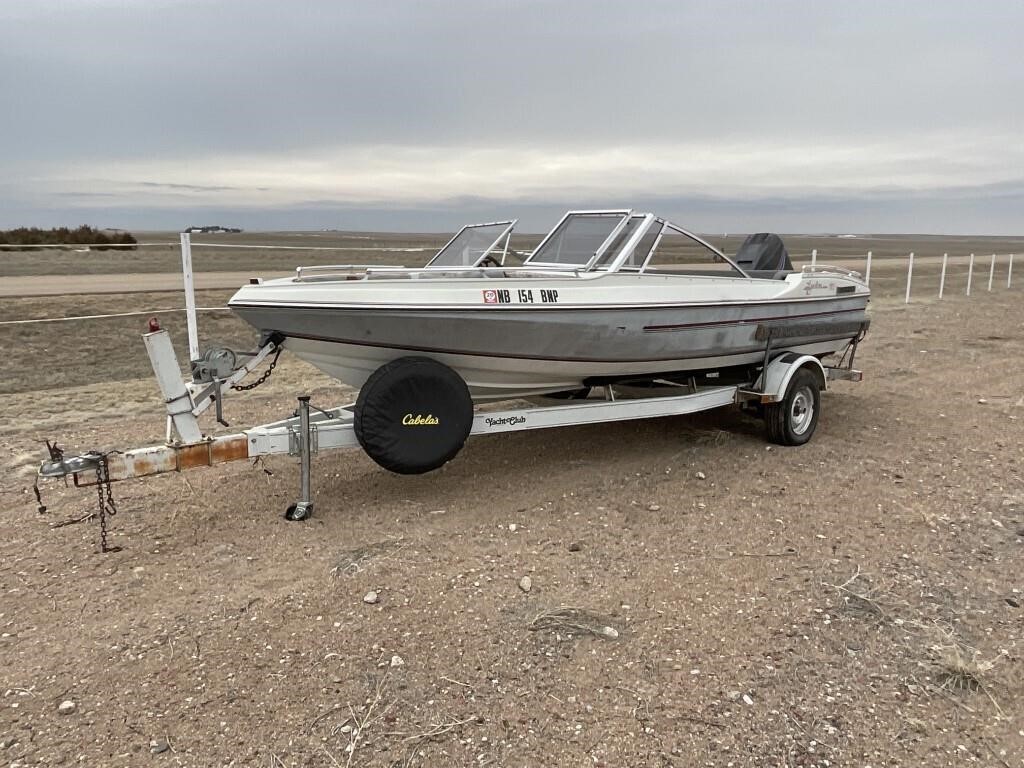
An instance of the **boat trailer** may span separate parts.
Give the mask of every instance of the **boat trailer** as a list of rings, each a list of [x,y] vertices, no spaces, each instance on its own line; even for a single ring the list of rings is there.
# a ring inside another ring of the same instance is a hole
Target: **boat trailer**
[[[46,479],[71,477],[77,487],[98,486],[101,550],[110,551],[106,544],[106,515],[116,511],[109,485],[113,482],[274,455],[298,456],[300,466],[299,498],[284,512],[288,520],[304,520],[314,512],[311,469],[313,455],[329,450],[359,447],[354,424],[356,417],[354,404],[322,409],[312,404],[308,395],[298,396],[298,408],[293,416],[231,434],[204,436],[197,417],[213,406],[218,422],[225,425],[221,406],[226,392],[253,388],[239,383],[273,355],[273,361],[256,383],[265,381],[282,350],[282,339],[271,337],[240,366],[234,353],[227,350],[212,350],[193,363],[193,381],[184,381],[168,332],[151,323],[151,330],[143,338],[167,412],[166,442],[159,445],[105,453],[93,451],[69,457],[53,445],[38,474]],[[604,397],[573,400],[551,400],[552,404],[532,404],[500,410],[474,409],[470,436],[691,414],[737,403],[762,412],[769,424],[769,439],[785,444],[805,443],[811,434],[799,431],[817,423],[818,395],[800,395],[804,400],[794,399],[794,383],[812,380],[814,390],[821,391],[831,379],[862,380],[862,373],[852,367],[860,335],[854,337],[846,355],[834,366],[824,365],[817,357],[772,349],[772,333],[768,330],[764,363],[756,380],[746,383],[715,383],[712,375],[699,385],[693,377],[683,384],[662,379],[651,382],[659,388],[638,392],[627,385],[610,383],[596,388]],[[778,425],[773,434],[769,412],[776,412]]]

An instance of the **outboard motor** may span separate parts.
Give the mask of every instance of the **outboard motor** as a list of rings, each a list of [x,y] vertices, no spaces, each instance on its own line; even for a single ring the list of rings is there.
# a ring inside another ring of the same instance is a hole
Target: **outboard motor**
[[[786,272],[791,272],[793,268],[788,252],[782,240],[776,233],[757,233],[747,237],[737,252],[734,259],[737,264],[746,272],[769,272],[773,273]],[[785,277],[775,273],[774,277]]]

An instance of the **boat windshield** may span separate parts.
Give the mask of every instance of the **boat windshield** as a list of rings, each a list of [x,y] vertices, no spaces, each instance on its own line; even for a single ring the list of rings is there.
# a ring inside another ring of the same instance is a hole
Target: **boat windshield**
[[[497,259],[503,263],[509,236],[516,221],[506,221],[493,223],[470,225],[464,227],[428,262],[427,267],[477,267],[504,240],[504,245]]]
[[[524,263],[531,264],[548,264],[581,267],[589,265],[594,258],[611,250],[609,241],[613,235],[617,237],[627,225],[630,212],[626,211],[605,212],[569,212]]]
[[[643,214],[631,216],[625,226],[615,236],[594,266],[599,269],[608,267],[646,218]],[[643,260],[641,257],[636,265],[642,264]],[[650,250],[649,244],[646,251]]]

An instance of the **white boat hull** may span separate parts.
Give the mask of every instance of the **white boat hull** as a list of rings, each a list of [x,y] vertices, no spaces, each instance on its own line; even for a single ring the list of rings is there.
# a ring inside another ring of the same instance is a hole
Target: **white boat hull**
[[[648,377],[676,373],[694,373],[763,362],[769,333],[776,334],[770,348],[822,356],[844,349],[867,325],[868,290],[862,281],[849,274],[793,274],[783,280],[661,273],[575,274],[494,269],[471,276],[428,271],[388,274],[380,278],[322,281],[280,280],[243,287],[230,302],[230,307],[255,328],[284,336],[287,349],[331,376],[358,389],[379,366],[403,356],[427,356],[448,365],[466,381],[474,400],[496,400],[577,389],[611,377]]]

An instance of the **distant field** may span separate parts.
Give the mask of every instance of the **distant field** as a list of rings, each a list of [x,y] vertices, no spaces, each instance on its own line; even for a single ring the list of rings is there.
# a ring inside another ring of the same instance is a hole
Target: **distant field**
[[[195,271],[290,270],[301,264],[363,263],[402,263],[417,264],[426,259],[424,253],[436,251],[447,239],[442,235],[334,233],[307,232],[265,232],[255,233],[193,235],[193,262]],[[179,234],[168,232],[137,233],[141,245],[134,251],[79,252],[62,250],[36,249],[29,251],[0,253],[0,276],[68,274],[117,274],[177,272],[181,269]],[[246,249],[204,247],[201,242],[219,245],[327,247],[340,249],[328,251]]]
[[[314,232],[255,232],[235,234],[198,234],[193,236],[193,268],[198,272],[224,272],[243,271],[262,272],[289,271],[300,265],[347,264],[376,264],[421,265],[449,239],[452,233],[426,234]],[[172,273],[180,270],[179,234],[167,232],[136,233],[143,244],[135,251],[82,252],[42,249],[20,252],[0,252],[0,277],[42,275]],[[819,260],[861,257],[870,249],[877,259],[904,257],[911,251],[921,255],[941,256],[944,251],[956,256],[1018,253],[1024,253],[1024,237],[940,236],[918,235],[865,235],[854,238],[814,235],[783,235],[792,256],[798,260],[808,259],[813,248],[819,250]],[[707,235],[709,241],[731,255],[737,250],[745,235]],[[528,252],[539,242],[541,234],[524,234],[513,237],[512,249]],[[203,244],[251,246],[239,249],[214,247]],[[291,247],[282,250],[264,248],[269,245]],[[328,248],[337,250],[301,250],[305,248]]]

